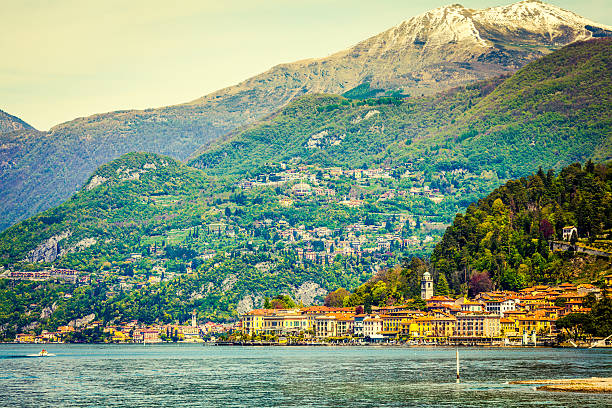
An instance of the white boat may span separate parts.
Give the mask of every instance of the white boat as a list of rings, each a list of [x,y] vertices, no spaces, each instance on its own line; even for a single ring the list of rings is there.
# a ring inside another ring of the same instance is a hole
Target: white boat
[[[39,357],[50,357],[55,356],[55,354],[49,353],[48,353],[46,349],[42,349],[37,355]]]

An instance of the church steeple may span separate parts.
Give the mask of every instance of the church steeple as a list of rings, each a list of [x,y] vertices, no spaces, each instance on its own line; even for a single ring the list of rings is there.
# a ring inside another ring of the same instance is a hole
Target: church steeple
[[[433,297],[434,286],[433,285],[433,280],[429,272],[426,271],[423,275],[421,282],[421,299],[426,300],[432,297]]]

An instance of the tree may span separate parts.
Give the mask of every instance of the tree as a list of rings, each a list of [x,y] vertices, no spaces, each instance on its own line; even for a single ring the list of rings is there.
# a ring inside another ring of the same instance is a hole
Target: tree
[[[342,307],[343,305],[344,298],[350,296],[350,292],[344,288],[341,287],[330,293],[325,297],[324,305],[330,307]]]
[[[576,341],[584,336],[585,332],[585,329],[589,328],[589,318],[587,314],[581,313],[571,313],[555,321],[557,328],[565,331],[567,335],[571,337]]]
[[[469,283],[469,288],[470,296],[476,296],[478,293],[490,291],[493,289],[493,283],[487,271],[480,272],[473,272],[470,278]]]
[[[546,219],[542,219],[539,226],[539,230],[542,235],[547,240],[549,240],[552,235],[553,237],[554,231],[552,224]]]
[[[448,296],[450,293],[448,282],[446,278],[445,274],[441,273],[438,278],[438,281],[435,286],[435,290],[434,294],[437,295],[444,296]]]

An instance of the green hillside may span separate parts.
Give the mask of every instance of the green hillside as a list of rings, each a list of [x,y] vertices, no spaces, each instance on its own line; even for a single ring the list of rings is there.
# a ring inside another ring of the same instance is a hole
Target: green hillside
[[[200,315],[219,320],[234,319],[241,310],[261,306],[265,297],[286,293],[303,304],[319,300],[331,289],[358,287],[377,273],[414,256],[427,257],[457,213],[503,184],[510,177],[521,178],[539,167],[558,168],[576,160],[610,156],[610,71],[601,70],[610,63],[610,39],[569,46],[519,71],[515,77],[486,81],[433,96],[404,99],[393,97],[355,101],[332,95],[313,95],[300,98],[262,122],[210,144],[185,165],[169,157],[146,153],[131,153],[100,167],[69,201],[6,229],[0,236],[1,274],[71,267],[93,283],[59,284],[53,280],[18,284],[1,290],[0,325],[7,324],[15,330],[28,324],[50,327],[93,312],[107,321],[137,318],[144,321],[175,321],[195,308]],[[536,261],[527,251],[497,272],[492,281],[505,287],[522,285],[521,274]],[[447,276],[452,290],[463,291],[470,274],[461,275],[455,252],[440,258],[436,251],[433,264]],[[410,267],[412,274],[391,288],[392,297],[409,296],[423,264]],[[545,79],[546,65],[569,64],[552,79]],[[590,202],[606,205],[609,189],[602,195],[593,189]],[[43,318],[41,312],[54,303],[63,311]],[[567,99],[583,112],[577,116],[563,104]],[[470,270],[483,270],[485,263],[469,263]],[[555,82],[555,93],[542,91]],[[562,222],[581,222],[569,215]],[[600,167],[587,174],[601,174]]]
[[[579,279],[595,281],[612,270],[612,259],[596,259],[574,251],[553,251],[552,243],[563,239],[563,227],[574,225],[577,229],[577,246],[612,253],[612,165],[593,165],[590,161],[583,169],[578,163],[562,169],[559,174],[539,172],[528,177],[510,181],[473,205],[469,206],[465,214],[459,214],[434,250],[430,261],[440,276],[444,275],[452,290],[463,292],[468,289],[476,290],[475,286],[483,282],[496,288],[518,291],[528,285],[560,282]]]
[[[0,221],[0,231],[18,221],[60,203],[79,190],[83,183],[97,167],[131,151],[149,151],[169,155],[180,160],[185,158],[203,143],[218,136],[243,123],[228,119],[224,125],[213,124],[207,110],[197,106],[185,106],[136,111],[116,112],[78,119],[55,127],[46,133],[28,129],[10,133],[0,133],[0,209],[4,215]]]
[[[379,164],[393,165],[407,162],[419,162],[419,169],[446,169],[466,168],[474,171],[495,170],[500,177],[519,177],[528,173],[535,163],[546,168],[554,168],[590,158],[605,160],[612,158],[612,76],[612,39],[601,39],[571,45],[529,64],[504,81],[483,82],[429,97],[404,99],[388,98],[354,101],[335,96],[312,96],[299,99],[265,121],[216,141],[190,160],[189,164],[206,170],[212,174],[238,174],[261,171],[266,164],[296,159],[305,164],[355,167]]]

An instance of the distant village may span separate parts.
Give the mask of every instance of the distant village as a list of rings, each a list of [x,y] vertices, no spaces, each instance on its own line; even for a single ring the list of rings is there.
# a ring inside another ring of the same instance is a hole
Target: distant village
[[[605,291],[591,284],[574,285],[567,282],[553,287],[544,285],[525,288],[518,292],[498,291],[480,293],[473,299],[433,295],[433,278],[425,271],[421,284],[421,296],[426,304],[425,310],[418,310],[409,304],[380,307],[372,306],[367,312],[363,306],[351,307],[305,306],[289,309],[256,309],[245,313],[234,323],[210,323],[198,324],[195,310],[190,322],[160,325],[144,325],[134,321],[104,326],[94,315],[87,316],[51,332],[43,330],[41,334],[19,333],[15,340],[20,343],[48,343],[72,341],[79,332],[97,330],[103,333],[102,340],[109,343],[151,343],[174,342],[228,344],[276,345],[305,344],[313,345],[340,344],[476,345],[511,346],[557,345],[558,329],[555,324],[558,319],[571,313],[585,313],[590,311],[587,305],[589,299],[599,299],[602,295],[612,296],[612,274],[605,276]]]

